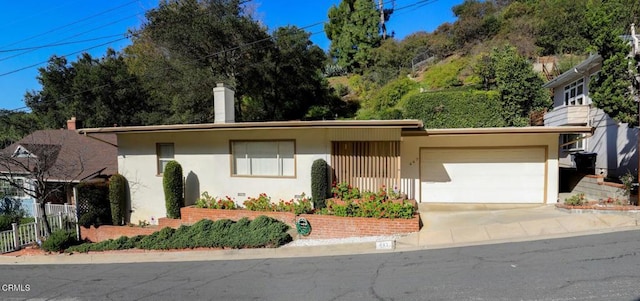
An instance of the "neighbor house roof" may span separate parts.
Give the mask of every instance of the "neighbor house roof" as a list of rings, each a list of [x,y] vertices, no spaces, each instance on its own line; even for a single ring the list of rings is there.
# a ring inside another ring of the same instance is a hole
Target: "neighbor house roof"
[[[111,134],[103,134],[93,137],[81,135],[74,131],[59,129],[57,130],[39,130],[10,145],[1,151],[3,156],[13,156],[14,160],[19,160],[33,168],[37,159],[43,160],[46,158],[48,174],[48,181],[77,182],[100,175],[111,175],[117,173],[117,147],[115,135]],[[29,173],[26,169],[16,169],[16,165],[10,166],[6,164],[0,164],[0,172],[10,172],[18,174]],[[15,157],[17,148],[22,153],[23,157]]]
[[[418,120],[325,120],[321,121],[287,121],[253,122],[223,123],[189,124],[158,125],[148,126],[107,127],[103,128],[89,128],[79,129],[78,132],[82,134],[111,133],[131,133],[154,132],[200,131],[217,130],[240,130],[263,129],[282,129],[305,128],[389,128],[412,129],[421,129],[423,125],[422,121]]]
[[[598,54],[591,54],[588,58],[583,61],[569,70],[563,73],[557,77],[543,85],[544,88],[554,88],[565,85],[585,76],[587,71],[601,64],[603,60],[602,56]]]

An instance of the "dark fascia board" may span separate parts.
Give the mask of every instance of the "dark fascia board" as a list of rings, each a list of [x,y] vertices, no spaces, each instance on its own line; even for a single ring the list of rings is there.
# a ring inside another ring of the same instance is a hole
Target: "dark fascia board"
[[[504,127],[482,128],[460,128],[438,129],[431,129],[408,131],[403,131],[401,136],[443,136],[466,135],[479,135],[512,134],[589,134],[593,133],[594,128],[586,126],[530,126],[528,127]]]
[[[341,120],[319,121],[284,121],[262,122],[221,123],[193,124],[156,125],[150,126],[136,126],[116,127],[94,128],[86,128],[77,130],[79,134],[110,133],[120,134],[129,133],[165,132],[200,131],[231,130],[277,129],[316,128],[389,128],[412,129],[423,129],[423,121],[406,119],[408,120]]]

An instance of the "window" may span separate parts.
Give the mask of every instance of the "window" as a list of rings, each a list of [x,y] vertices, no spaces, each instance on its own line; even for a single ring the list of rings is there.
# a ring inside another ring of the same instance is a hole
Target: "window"
[[[9,181],[5,180],[0,180],[0,196],[7,197],[24,197],[25,195],[24,190],[20,188],[10,185]],[[23,179],[13,179],[12,182],[18,186],[23,187],[24,183]]]
[[[163,172],[168,162],[174,160],[174,143],[156,143],[157,159],[157,174],[159,175],[163,174]]]
[[[561,137],[561,146],[562,150],[567,151],[574,151],[585,150],[585,139],[584,139],[586,136],[582,134],[562,134]]]
[[[264,176],[291,177],[295,176],[294,141],[232,141],[231,145],[233,158],[232,163],[232,167],[233,175],[242,176]]]
[[[582,78],[564,87],[564,91],[565,95],[564,100],[565,105],[582,105],[586,104],[584,92],[585,92],[584,85],[584,79]]]

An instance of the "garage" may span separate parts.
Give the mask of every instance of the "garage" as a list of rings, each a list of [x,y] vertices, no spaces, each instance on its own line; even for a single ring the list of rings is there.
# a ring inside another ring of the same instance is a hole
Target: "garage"
[[[547,146],[527,146],[525,147],[493,147],[475,148],[471,147],[447,148],[420,148],[420,188],[421,202],[440,203],[545,203],[547,176],[546,156]]]

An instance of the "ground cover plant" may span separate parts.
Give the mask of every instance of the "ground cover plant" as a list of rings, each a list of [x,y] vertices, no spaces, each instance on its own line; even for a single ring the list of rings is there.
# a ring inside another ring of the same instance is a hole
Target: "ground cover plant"
[[[176,229],[166,227],[159,231],[147,236],[140,235],[129,238],[124,236],[117,239],[112,239],[97,243],[87,243],[67,248],[66,252],[82,252],[130,249],[134,248],[152,250],[182,249],[203,247],[218,248],[253,248],[278,247],[291,241],[292,237],[287,233],[289,226],[275,219],[265,216],[260,216],[253,220],[246,218],[236,221],[226,219],[215,221],[204,219],[190,226],[183,225]]]

